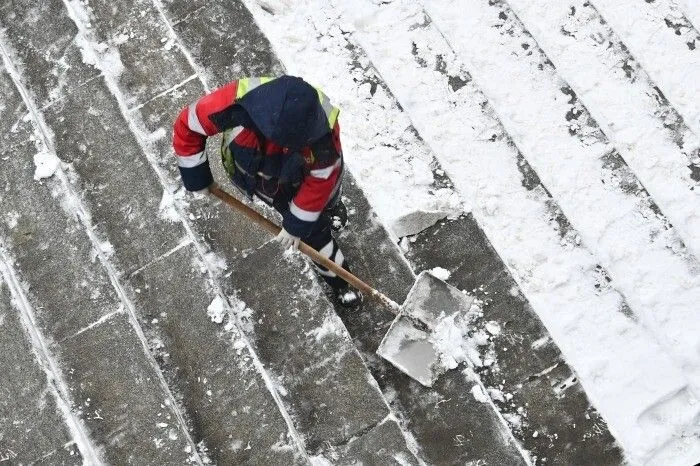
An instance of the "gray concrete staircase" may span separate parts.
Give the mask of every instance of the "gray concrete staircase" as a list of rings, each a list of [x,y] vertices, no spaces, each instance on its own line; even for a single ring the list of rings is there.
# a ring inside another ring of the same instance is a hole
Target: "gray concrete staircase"
[[[1,350],[17,357],[0,359],[0,390],[7,395],[0,404],[0,455],[13,455],[12,460],[71,464],[92,458],[116,464],[180,464],[212,461],[219,464],[306,464],[320,457],[338,464],[528,464],[522,449],[563,464],[580,464],[583,458],[597,457],[596,464],[619,464],[621,451],[577,384],[562,392],[553,388],[573,375],[551,342],[531,351],[533,341],[546,337],[546,331],[520,293],[506,293],[515,283],[471,216],[444,222],[418,235],[407,258],[392,242],[349,173],[345,194],[353,213],[340,241],[356,272],[402,303],[418,271],[438,265],[452,270],[452,284],[487,299],[483,322],[495,320],[506,330],[494,343],[502,372],[474,372],[465,366],[445,374],[431,390],[419,385],[373,354],[393,316],[370,302],[357,311],[334,309],[307,263],[295,255],[284,255],[265,233],[218,201],[188,197],[169,206],[179,182],[170,147],[170,127],[179,110],[206,91],[235,77],[280,74],[285,70],[241,2],[133,1],[116,8],[106,0],[91,0],[89,25],[76,4],[53,0],[29,7],[12,2],[0,6],[1,43],[6,67],[0,74],[0,89],[5,117],[0,124],[1,259],[4,264],[0,297]],[[56,152],[63,163],[52,179],[35,182],[33,156],[43,147]],[[497,386],[514,396],[507,401],[478,402],[470,392],[477,375],[486,386]],[[518,429],[503,419],[526,405],[530,423]],[[118,49],[122,70],[118,69],[99,43]],[[218,179],[223,180],[213,142],[209,154]],[[214,302],[222,312],[214,323],[206,311]],[[552,454],[551,437],[531,435],[538,430],[561,439]],[[26,335],[31,330],[41,336],[44,347]],[[368,66],[368,78],[383,85]]]

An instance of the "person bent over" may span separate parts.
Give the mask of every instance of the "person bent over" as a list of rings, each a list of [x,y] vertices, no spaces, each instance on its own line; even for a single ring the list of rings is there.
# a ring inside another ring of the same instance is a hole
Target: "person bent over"
[[[297,247],[301,240],[323,255],[349,271],[348,265],[332,234],[332,230],[342,227],[348,218],[341,198],[341,191],[344,165],[339,135],[338,110],[324,93],[298,77],[284,75],[276,78],[266,77],[245,78],[233,81],[202,97],[181,111],[174,125],[173,145],[184,186],[188,191],[207,192],[214,179],[205,152],[207,137],[222,133],[221,158],[224,167],[233,184],[250,197],[254,195],[275,208],[283,216],[282,229],[276,239],[286,248]],[[361,295],[333,272],[316,263],[317,271],[332,288],[343,305],[354,305],[360,302]]]

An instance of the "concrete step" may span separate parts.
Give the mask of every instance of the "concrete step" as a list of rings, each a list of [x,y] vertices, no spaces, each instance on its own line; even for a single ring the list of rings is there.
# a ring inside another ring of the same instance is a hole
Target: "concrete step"
[[[406,255],[417,271],[441,267],[450,272],[449,283],[470,293],[481,303],[482,315],[474,322],[474,333],[481,331],[488,334],[487,327],[498,328],[499,332],[491,334],[488,345],[480,349],[484,359],[490,358],[492,362],[476,369],[478,374],[498,408],[509,423],[516,436],[533,456],[557,464],[583,464],[589,462],[604,465],[614,465],[623,463],[622,451],[599,414],[590,403],[579,381],[505,266],[472,216],[466,215],[454,220],[446,220],[416,235]]]
[[[3,187],[2,203],[5,220],[0,226],[0,242],[6,250],[4,263],[17,278],[14,293],[23,293],[27,310],[35,315],[35,330],[46,342],[46,350],[53,359],[64,383],[70,410],[103,452],[92,452],[108,461],[125,463],[136,460],[154,463],[186,463],[197,458],[194,446],[174,399],[162,382],[160,373],[144,347],[144,342],[129,313],[129,304],[114,281],[115,277],[105,265],[103,252],[80,220],[85,217],[65,190],[65,185],[59,178],[39,183],[33,179],[35,168],[32,158],[38,151],[36,142],[44,137],[32,115],[25,121],[28,112],[10,76],[3,69],[0,75],[7,118],[3,120],[0,183]]]
[[[222,462],[257,461],[288,465],[295,452],[270,449],[287,438],[287,425],[260,376],[251,365],[249,355],[233,348],[229,334],[209,342],[217,327],[206,318],[206,308],[214,296],[197,266],[190,275],[195,253],[192,246],[181,245],[185,232],[181,226],[159,218],[159,204],[162,197],[162,188],[125,124],[112,96],[101,81],[85,78],[98,72],[81,62],[80,53],[69,41],[56,38],[54,43],[68,44],[63,56],[72,74],[71,79],[54,87],[43,87],[43,74],[32,75],[29,85],[35,95],[60,95],[62,99],[44,109],[45,120],[56,136],[59,155],[74,167],[79,177],[76,188],[82,192],[101,233],[110,240],[115,252],[113,258],[121,285],[125,288],[141,318],[150,318],[142,323],[154,348],[161,342],[168,342],[173,351],[172,365],[165,365],[172,381],[177,367],[182,367],[182,377],[174,387],[186,394],[201,388],[204,381],[208,381],[209,387],[202,390],[226,390],[216,403],[206,397],[188,397],[186,406],[200,440],[211,446],[211,457]],[[67,256],[58,251],[41,268],[34,261],[33,274],[54,272],[55,280],[35,284],[36,277],[28,276],[27,280],[35,290],[48,283],[50,292],[54,286],[70,290],[81,277],[88,277],[84,285],[94,290],[99,283],[83,270],[65,273],[65,266],[58,259]],[[46,69],[42,52],[44,36],[38,34],[14,45],[16,49],[36,50],[23,65],[33,69]],[[70,21],[59,3],[28,13],[49,16],[56,22],[66,22],[62,33],[71,34]],[[53,224],[60,231],[53,233],[54,242],[66,248],[82,243],[67,238],[58,221],[49,212],[39,211],[39,218]],[[120,307],[106,305],[102,314],[94,303],[90,303],[78,328],[86,327]],[[144,353],[129,345],[128,337],[125,342],[105,340],[105,351],[133,353],[135,358]],[[122,462],[137,450],[133,444],[124,451],[110,445],[106,453],[117,462]],[[95,295],[115,298],[109,280],[105,278]],[[73,312],[69,317],[57,312],[54,318],[67,320],[71,324],[81,315],[82,307],[73,305]],[[33,172],[32,155],[36,150],[21,157],[29,181]],[[158,328],[152,323],[151,312],[171,332],[164,336],[157,335]],[[133,420],[127,414],[125,423],[149,422],[147,417],[135,412]],[[27,26],[16,15],[12,27],[20,30]],[[241,366],[252,375],[247,378],[230,369]],[[94,344],[91,332],[80,334],[86,344]],[[90,264],[91,249],[87,245],[83,262]],[[203,355],[195,364],[185,358],[190,355]],[[72,324],[58,339],[77,331]],[[84,115],[91,110],[95,116],[84,125]],[[162,290],[164,294],[153,297],[149,289]],[[109,322],[123,319],[122,314],[116,314]],[[116,336],[120,335],[111,325],[106,327]],[[251,395],[245,391],[262,386]],[[130,390],[126,386],[122,391],[126,397]],[[132,395],[141,396],[134,386]],[[177,280],[172,280],[173,271],[177,271]],[[159,264],[158,258],[171,260]],[[144,460],[148,458],[148,452],[142,452]],[[89,362],[90,351],[84,356]]]
[[[12,305],[10,292],[7,284],[0,279],[0,330],[3,336],[0,340],[0,352],[3,356],[0,361],[0,462],[7,461],[11,464],[46,463],[74,465],[83,464],[83,459],[73,438],[59,411],[56,398],[52,394],[48,375],[30,342],[26,331],[22,323],[18,309]]]
[[[231,266],[232,274],[229,289],[247,304],[250,326],[247,332],[255,343],[266,366],[274,376],[299,430],[305,437],[307,448],[312,453],[332,456],[332,451],[345,445],[356,436],[361,436],[383,423],[390,415],[389,409],[378,387],[354,346],[345,328],[325,296],[310,266],[298,255],[285,254],[280,261],[283,252],[277,244],[269,243],[247,256],[236,259]],[[406,440],[401,434],[383,437],[388,443],[383,446],[393,454],[408,458],[413,456],[406,446]]]

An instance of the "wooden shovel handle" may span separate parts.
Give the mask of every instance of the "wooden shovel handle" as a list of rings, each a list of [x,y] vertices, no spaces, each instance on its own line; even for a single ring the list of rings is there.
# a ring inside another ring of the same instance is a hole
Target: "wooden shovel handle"
[[[325,267],[339,276],[351,285],[362,292],[368,297],[376,300],[385,305],[390,311],[396,315],[400,314],[400,308],[398,304],[363,281],[348,271],[344,269],[305,243],[300,241],[299,246],[300,251],[315,262]],[[245,215],[275,236],[281,231],[280,227],[227,192],[214,183],[209,188],[212,194]]]

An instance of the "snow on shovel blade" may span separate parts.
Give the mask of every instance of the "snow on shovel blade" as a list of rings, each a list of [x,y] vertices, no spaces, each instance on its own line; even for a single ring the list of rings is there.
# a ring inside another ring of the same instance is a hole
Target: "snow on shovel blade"
[[[402,314],[395,319],[377,350],[377,354],[390,362],[400,370],[429,388],[441,374],[447,369],[441,362],[440,348],[445,348],[440,341],[436,341],[432,332],[443,319],[465,315],[474,299],[427,272],[421,272],[402,306]],[[416,319],[426,324],[429,332],[416,328],[414,324]]]

